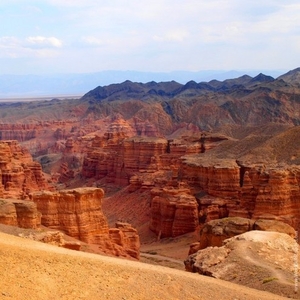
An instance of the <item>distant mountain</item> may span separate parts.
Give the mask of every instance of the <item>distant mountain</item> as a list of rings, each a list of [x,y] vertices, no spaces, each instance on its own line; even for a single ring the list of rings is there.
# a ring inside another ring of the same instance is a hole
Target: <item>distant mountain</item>
[[[217,92],[236,97],[239,95],[239,97],[252,93],[260,93],[264,91],[267,92],[273,90],[281,90],[287,92],[291,92],[293,88],[297,83],[300,85],[300,70],[296,69],[291,73],[280,76],[280,79],[276,79],[271,76],[261,73],[253,77],[245,75],[232,79],[228,79],[221,81],[215,79],[208,82],[202,82],[198,83],[193,80],[189,81],[185,84],[180,83],[175,81],[159,82],[152,81],[147,83],[135,82],[128,80],[118,84],[113,84],[105,86],[99,86],[85,94],[82,98],[83,100],[98,101],[112,101],[119,100],[124,101],[130,99],[149,100],[147,99],[164,100],[171,99],[175,97],[188,98],[195,96],[206,95]],[[287,78],[285,82],[283,78]],[[293,78],[293,80],[288,79]]]
[[[104,71],[95,73],[77,74],[64,74],[42,75],[0,75],[0,98],[15,97],[19,97],[67,95],[82,95],[97,86],[104,86],[124,82],[127,80],[134,82],[145,83],[153,81],[159,82],[174,81],[183,84],[192,81],[197,83],[202,82],[207,82],[213,80],[222,81],[231,78],[237,78],[245,74],[250,76],[254,76],[259,72],[255,71],[231,71],[209,70],[194,72],[184,71],[162,72],[119,71]],[[284,72],[274,71],[264,71],[276,77],[280,75]]]
[[[298,86],[299,88],[300,84],[300,68],[296,68],[296,69],[290,71],[285,74],[282,75],[277,78],[283,80],[287,83]]]
[[[83,123],[79,127],[90,124],[90,120],[105,120],[99,128],[104,124],[110,124],[118,120],[134,130],[137,135],[147,132],[151,136],[170,135],[181,128],[197,128],[201,130],[221,132],[234,137],[241,135],[234,129],[246,126],[262,126],[268,124],[272,124],[288,126],[300,125],[299,111],[300,107],[300,87],[297,87],[297,80],[293,79],[293,84],[286,82],[291,74],[296,79],[300,71],[296,69],[292,73],[288,73],[277,79],[261,73],[253,77],[246,75],[222,81],[218,80],[213,80],[202,82],[191,80],[184,84],[174,81],[155,82],[151,81],[144,83],[127,80],[123,82],[103,86],[99,85],[89,91],[79,99],[68,99],[62,102],[55,98],[51,101],[11,103],[0,102],[1,120],[3,124],[15,122],[27,123],[33,120],[44,121],[61,120],[74,122],[74,118]],[[86,126],[87,133],[91,128]]]

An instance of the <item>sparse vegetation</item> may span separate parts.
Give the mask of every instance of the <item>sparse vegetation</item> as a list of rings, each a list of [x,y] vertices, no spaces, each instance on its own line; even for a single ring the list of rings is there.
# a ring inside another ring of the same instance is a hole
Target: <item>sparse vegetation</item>
[[[263,279],[263,284],[276,280],[278,280],[278,278],[274,277],[271,277]]]
[[[157,253],[158,252],[154,251],[151,250],[146,253],[153,255],[157,255]]]

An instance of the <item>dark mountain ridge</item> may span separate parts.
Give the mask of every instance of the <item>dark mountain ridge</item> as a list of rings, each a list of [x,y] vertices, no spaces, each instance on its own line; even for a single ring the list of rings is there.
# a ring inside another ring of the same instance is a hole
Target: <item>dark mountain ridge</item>
[[[22,103],[1,105],[1,123],[6,124],[19,123],[24,124],[51,121],[64,121],[80,122],[87,124],[104,119],[107,125],[116,120],[121,120],[139,134],[148,131],[147,135],[170,135],[180,128],[197,128],[197,130],[217,131],[226,132],[226,126],[260,126],[266,124],[284,124],[290,126],[300,125],[300,89],[296,80],[300,70],[296,69],[275,79],[273,77],[262,74],[253,77],[246,75],[237,78],[220,81],[198,82],[192,81],[182,84],[175,81],[159,82],[151,81],[147,83],[134,82],[127,80],[122,83],[105,86],[99,86],[85,94],[81,99],[75,99]]]
[[[91,99],[98,101],[107,100],[107,101],[135,99],[140,99],[140,100],[160,97],[164,99],[171,99],[175,97],[188,97],[219,92],[224,92],[232,94],[242,90],[244,94],[248,94],[259,88],[266,88],[268,91],[295,86],[296,88],[299,82],[295,80],[300,72],[300,67],[283,75],[276,79],[271,76],[265,75],[261,73],[254,77],[248,75],[244,75],[237,78],[223,80],[225,81],[212,80],[208,82],[200,82],[198,83],[192,80],[184,84],[179,83],[175,81],[165,82],[158,82],[153,81],[146,83],[138,83],[127,80],[119,84],[113,84],[105,86],[99,86],[85,94],[82,98],[82,100]]]

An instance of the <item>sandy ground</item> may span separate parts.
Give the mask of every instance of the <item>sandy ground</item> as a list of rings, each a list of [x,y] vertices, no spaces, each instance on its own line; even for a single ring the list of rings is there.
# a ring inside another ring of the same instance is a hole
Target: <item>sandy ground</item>
[[[147,299],[151,300],[160,299],[236,299],[250,299],[285,299],[276,295],[247,288],[231,283],[178,270],[115,258],[65,249],[6,234],[0,232],[0,257],[1,261],[0,268],[0,299],[45,299],[49,300],[54,299],[118,299],[123,300],[127,299],[136,300]]]

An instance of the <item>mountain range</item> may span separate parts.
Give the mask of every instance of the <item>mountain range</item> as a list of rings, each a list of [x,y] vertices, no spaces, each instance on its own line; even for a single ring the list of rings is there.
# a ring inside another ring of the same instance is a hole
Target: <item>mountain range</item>
[[[208,70],[204,71],[194,72],[184,71],[162,72],[121,71],[103,71],[94,73],[76,74],[63,74],[41,75],[35,75],[31,74],[25,75],[0,75],[0,98],[45,96],[66,95],[82,95],[87,91],[99,85],[106,85],[123,82],[127,80],[146,83],[151,81],[164,82],[173,80],[183,84],[191,80],[198,82],[205,81],[209,81],[214,79],[219,80],[224,80],[228,78],[235,78],[246,74],[254,76],[260,72],[251,70],[237,71]],[[275,77],[281,75],[284,71],[278,71],[263,71],[264,73],[269,74]]]

